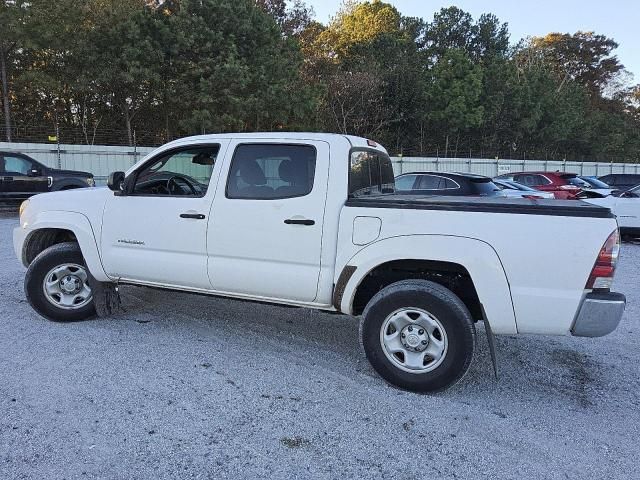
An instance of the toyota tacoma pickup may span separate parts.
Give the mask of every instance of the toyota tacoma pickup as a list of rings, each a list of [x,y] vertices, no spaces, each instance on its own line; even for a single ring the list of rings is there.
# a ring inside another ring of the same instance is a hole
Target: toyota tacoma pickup
[[[279,133],[206,135],[180,139],[160,147],[125,172],[112,172],[107,187],[37,195],[21,205],[20,223],[14,232],[15,252],[27,269],[24,286],[28,301],[38,314],[55,321],[75,321],[95,316],[103,292],[117,292],[117,284],[133,284],[331,311],[360,317],[360,338],[365,355],[377,372],[392,385],[419,392],[439,391],[458,381],[469,368],[476,346],[476,322],[483,322],[492,346],[493,334],[524,334],[602,336],[614,330],[622,317],[626,297],[610,291],[619,249],[618,226],[609,209],[577,201],[396,195],[391,161],[384,148],[370,140],[342,134]],[[540,265],[554,264],[554,275]]]

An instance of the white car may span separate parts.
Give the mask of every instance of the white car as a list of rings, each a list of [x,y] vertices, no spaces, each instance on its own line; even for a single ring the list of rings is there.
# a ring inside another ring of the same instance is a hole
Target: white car
[[[554,199],[555,197],[553,193],[549,192],[540,191],[514,181],[496,178],[492,181],[502,189],[502,194],[507,197],[535,199]]]
[[[601,336],[616,329],[625,308],[625,296],[610,291],[618,253],[617,222],[608,209],[576,201],[451,197],[415,197],[395,194],[392,163],[384,148],[369,139],[333,134],[274,132],[199,136],[176,140],[155,150],[127,171],[111,173],[107,188],[84,189],[37,195],[21,205],[20,224],[14,231],[14,252],[27,268],[25,283],[26,298],[37,313],[55,321],[81,320],[105,312],[118,284],[133,284],[331,311],[360,317],[360,339],[371,365],[389,383],[418,392],[440,390],[459,380],[469,368],[476,345],[475,322],[483,321],[489,335],[535,334]],[[544,265],[554,265],[554,275],[550,275]]]
[[[596,205],[607,207],[616,215],[621,234],[632,236],[640,236],[640,185],[620,194],[619,196],[611,195],[601,198],[590,198],[583,200]]]

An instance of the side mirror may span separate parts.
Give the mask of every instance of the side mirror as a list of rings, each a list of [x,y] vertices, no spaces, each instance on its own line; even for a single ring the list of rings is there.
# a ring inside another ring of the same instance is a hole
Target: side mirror
[[[123,185],[125,178],[125,173],[121,171],[117,171],[111,173],[108,178],[107,185],[109,189],[115,192],[123,192]]]
[[[33,168],[28,171],[27,175],[31,177],[41,176],[42,174],[41,170],[38,168]]]

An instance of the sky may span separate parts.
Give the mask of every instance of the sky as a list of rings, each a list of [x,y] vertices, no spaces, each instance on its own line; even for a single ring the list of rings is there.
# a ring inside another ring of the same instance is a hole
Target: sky
[[[549,32],[572,33],[579,31],[593,31],[614,39],[620,46],[613,52],[628,71],[634,74],[633,83],[640,83],[640,42],[638,34],[640,30],[640,0],[458,0],[452,1],[430,0],[384,0],[396,6],[402,15],[420,17],[430,21],[438,10],[454,5],[472,14],[475,20],[483,13],[493,13],[503,22],[508,22],[512,43],[516,43],[519,39],[529,36],[541,36]],[[305,0],[307,4],[313,7],[318,21],[326,24],[342,5],[342,0]]]

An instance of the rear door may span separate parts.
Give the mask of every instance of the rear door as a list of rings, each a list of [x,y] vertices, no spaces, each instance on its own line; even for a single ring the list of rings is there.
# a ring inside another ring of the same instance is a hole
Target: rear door
[[[223,181],[215,198],[209,222],[207,242],[209,278],[215,291],[245,296],[285,299],[302,302],[312,302],[316,297],[320,268],[322,237],[330,152],[328,143],[320,141],[291,141],[256,142],[236,141],[230,145],[229,151],[233,153],[224,168],[228,173],[224,186]]]

